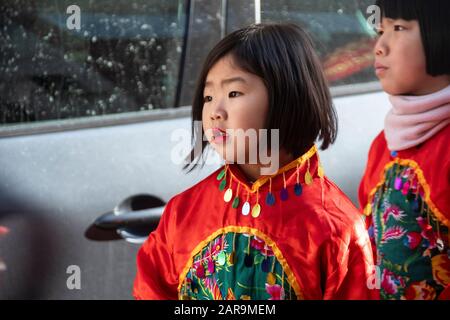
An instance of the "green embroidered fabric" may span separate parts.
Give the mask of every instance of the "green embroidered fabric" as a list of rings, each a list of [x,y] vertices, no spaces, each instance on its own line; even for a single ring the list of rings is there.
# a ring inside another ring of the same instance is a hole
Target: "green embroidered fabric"
[[[424,200],[424,194],[412,168],[396,164],[386,171],[385,184],[378,189],[372,203],[372,226],[369,230],[369,234],[376,245],[378,271],[381,278],[380,287],[381,299],[436,299],[443,290],[450,282],[450,267],[448,243],[448,228],[441,224],[434,216]]]
[[[287,278],[281,265],[278,261],[270,247],[262,240],[253,235],[242,233],[229,232],[220,235],[207,244],[193,259],[193,263],[187,274],[180,291],[182,299],[211,300],[272,300],[297,299],[296,295]]]

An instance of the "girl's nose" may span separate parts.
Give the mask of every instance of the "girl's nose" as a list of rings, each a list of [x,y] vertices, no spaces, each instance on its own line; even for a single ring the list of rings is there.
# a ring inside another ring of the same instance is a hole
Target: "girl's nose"
[[[227,116],[227,114],[223,107],[219,102],[211,111],[210,116],[211,120],[226,120]]]
[[[378,56],[383,56],[387,54],[388,52],[388,50],[386,44],[385,44],[383,39],[380,37],[376,43],[375,48],[374,46],[375,55]]]

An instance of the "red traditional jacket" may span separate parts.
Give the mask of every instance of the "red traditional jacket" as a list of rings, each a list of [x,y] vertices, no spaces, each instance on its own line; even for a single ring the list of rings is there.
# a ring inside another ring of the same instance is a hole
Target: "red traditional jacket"
[[[361,207],[367,217],[366,221],[370,236],[380,279],[379,287],[382,299],[450,299],[450,259],[449,240],[450,212],[450,124],[429,140],[416,147],[397,152],[388,150],[383,131],[375,140],[370,149],[366,170],[359,189],[359,199]]]
[[[226,165],[189,189],[177,195],[168,202],[157,229],[152,233],[140,249],[137,258],[137,272],[133,293],[136,299],[366,299],[377,298],[377,290],[370,290],[373,265],[370,242],[362,219],[358,211],[340,190],[324,176],[314,146],[311,150],[282,168],[274,176],[263,176],[251,185],[236,165]]]

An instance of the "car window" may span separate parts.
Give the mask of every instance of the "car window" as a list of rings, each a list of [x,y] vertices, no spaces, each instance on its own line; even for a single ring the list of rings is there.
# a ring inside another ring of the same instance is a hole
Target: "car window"
[[[176,103],[181,60],[185,37],[188,1],[180,0],[94,0],[76,0],[79,11],[79,29],[76,24],[77,11],[67,10],[75,1],[57,0],[3,0],[0,4],[0,18],[2,25],[0,32],[0,125],[95,116],[174,107]]]
[[[368,14],[366,12],[368,7],[373,4],[373,0],[305,0],[301,1],[295,0],[270,0],[261,2],[261,22],[278,21],[291,21],[307,29],[315,42],[317,50],[323,63],[325,73],[331,86],[335,86],[374,81],[376,80],[372,66],[374,61],[373,50],[375,34],[367,23]]]

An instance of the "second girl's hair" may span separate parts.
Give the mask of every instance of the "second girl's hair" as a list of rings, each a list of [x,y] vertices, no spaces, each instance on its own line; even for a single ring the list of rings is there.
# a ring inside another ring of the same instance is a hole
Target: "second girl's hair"
[[[380,7],[382,16],[393,19],[413,20],[417,20],[420,26],[421,36],[426,58],[426,63],[427,73],[432,76],[446,75],[450,75],[450,19],[448,15],[450,14],[450,0],[377,0],[376,5]]]

